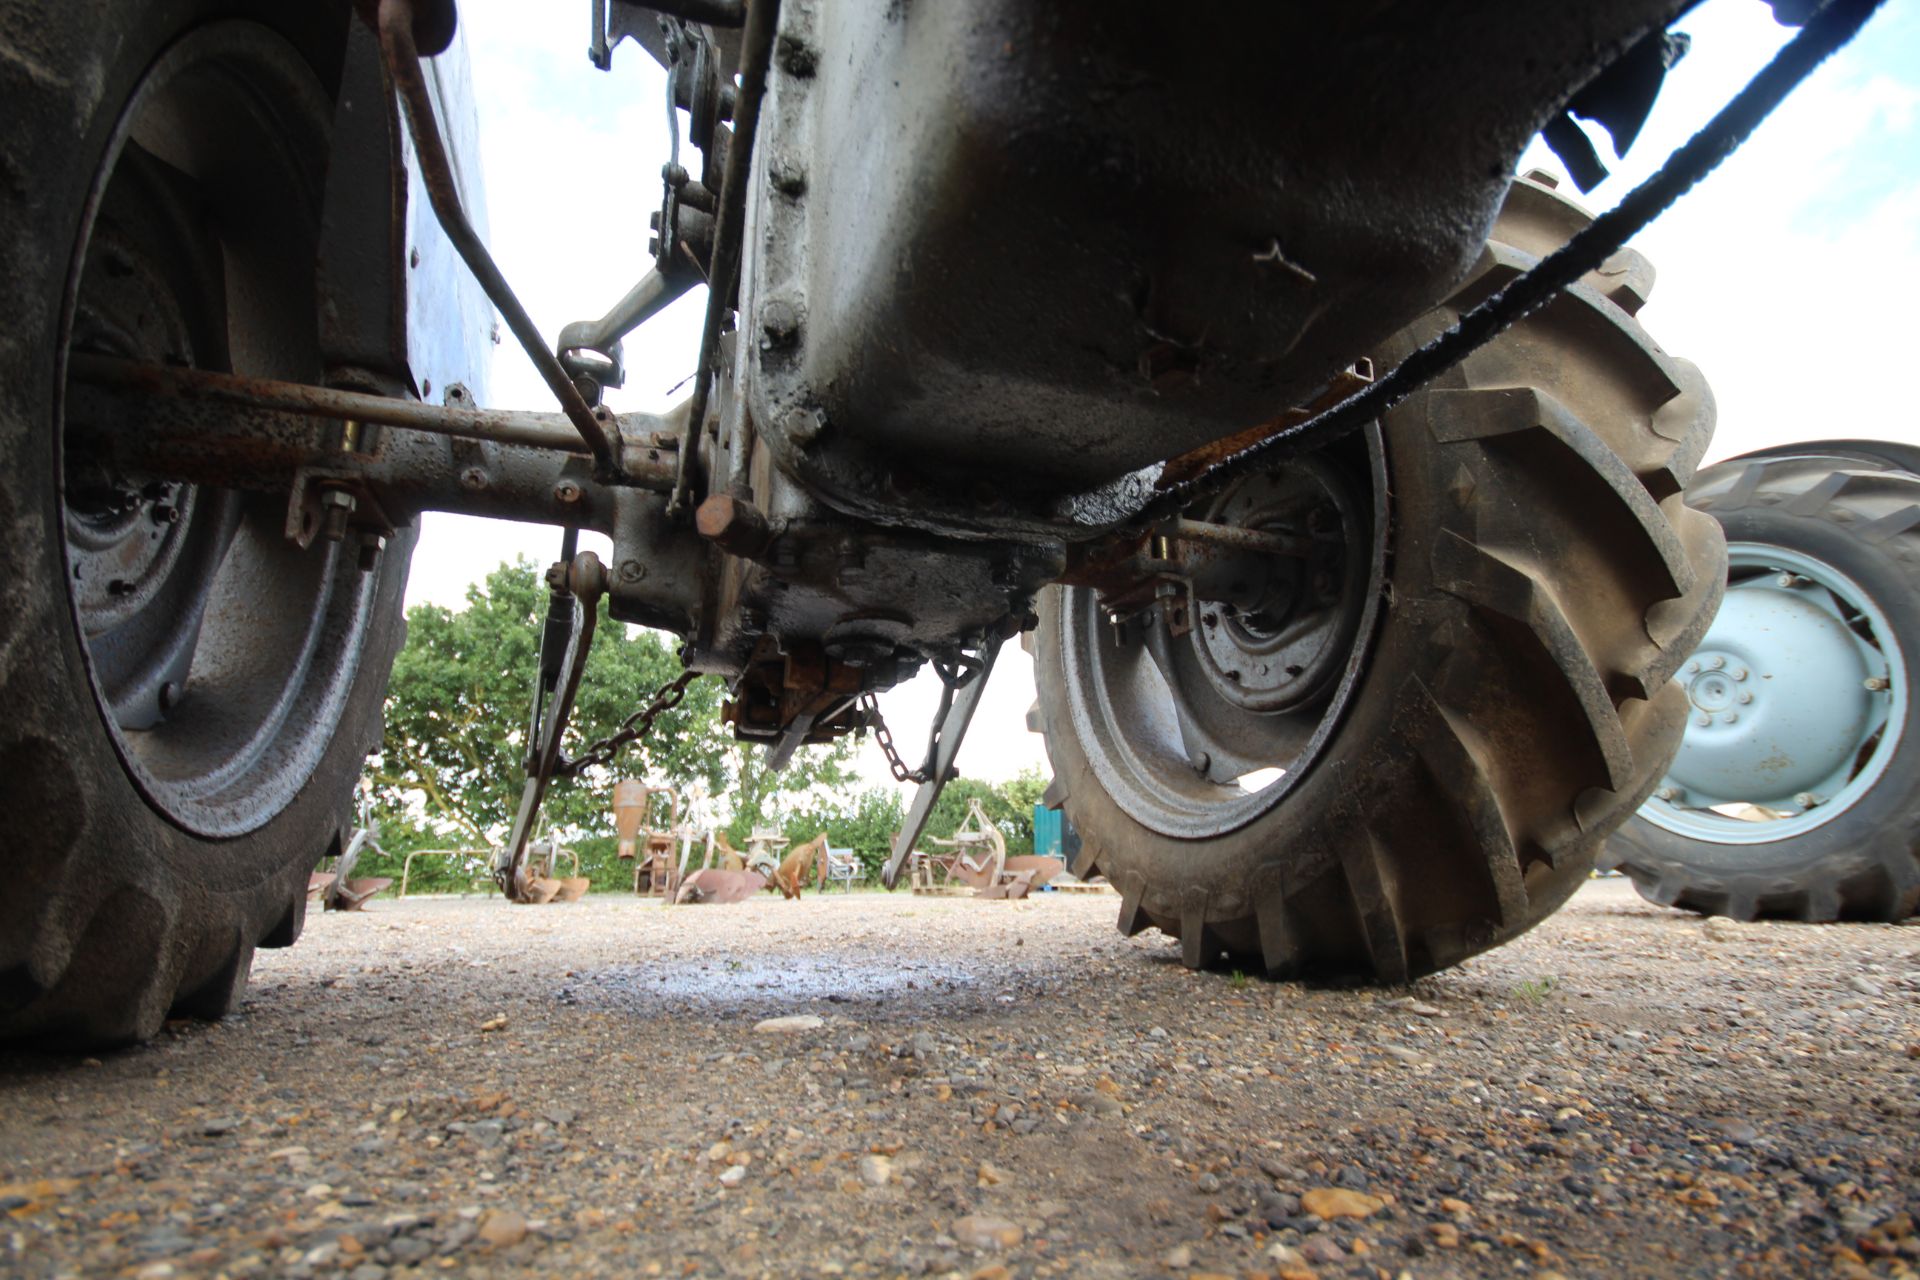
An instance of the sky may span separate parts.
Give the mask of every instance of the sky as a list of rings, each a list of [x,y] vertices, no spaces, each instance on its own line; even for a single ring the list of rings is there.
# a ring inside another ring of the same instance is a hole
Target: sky
[[[1920,441],[1914,397],[1900,393],[1920,332],[1915,309],[1920,290],[1920,0],[1893,0],[1852,45],[1822,67],[1714,174],[1633,242],[1657,267],[1657,288],[1639,317],[1665,348],[1701,365],[1718,399],[1719,426],[1709,460],[1796,440],[1853,436]],[[474,71],[493,254],[531,314],[550,338],[572,319],[597,318],[648,268],[646,216],[659,205],[659,171],[668,154],[663,71],[630,41],[617,48],[608,74],[588,64],[589,3],[461,0],[460,16]],[[1580,199],[1598,210],[1612,205],[1727,101],[1789,35],[1760,0],[1709,0],[1676,26],[1693,37],[1692,52],[1673,70],[1640,138],[1606,183]],[[558,532],[545,527],[428,514],[414,561],[407,602],[461,606],[468,587],[504,560],[523,554],[543,566],[558,552]],[[1034,696],[1031,661],[1012,643],[1006,645],[958,761],[962,774],[997,780],[1046,765],[1043,745],[1024,726]],[[661,411],[682,397],[694,366],[705,294],[696,290],[626,341],[627,387],[608,396],[615,411]],[[497,406],[551,409],[551,399],[522,352],[509,341],[498,348],[492,387]],[[925,675],[881,697],[883,709],[904,750],[923,743],[938,687]],[[883,758],[869,739],[858,765],[871,782],[889,780]],[[1560,172],[1559,163],[1537,143],[1520,166]]]

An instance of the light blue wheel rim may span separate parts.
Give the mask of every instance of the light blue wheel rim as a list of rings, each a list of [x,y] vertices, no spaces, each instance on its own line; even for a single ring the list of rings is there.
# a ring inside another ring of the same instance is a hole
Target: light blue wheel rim
[[[1677,676],[1689,696],[1689,723],[1681,754],[1641,813],[1647,821],[1678,836],[1721,845],[1758,845],[1793,839],[1839,818],[1871,790],[1892,763],[1899,746],[1907,711],[1906,669],[1896,638],[1884,615],[1864,589],[1829,564],[1802,553],[1764,543],[1730,543],[1728,599],[1697,651]],[[1744,816],[1732,816],[1719,808],[1738,808]]]

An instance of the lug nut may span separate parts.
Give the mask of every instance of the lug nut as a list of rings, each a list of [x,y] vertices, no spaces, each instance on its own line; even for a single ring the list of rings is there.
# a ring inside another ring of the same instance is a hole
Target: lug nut
[[[1656,790],[1655,795],[1657,799],[1668,802],[1676,801],[1682,795],[1678,788],[1671,786],[1662,786]]]
[[[1738,682],[1743,682],[1747,680],[1750,674],[1747,668],[1740,667],[1735,669],[1730,673],[1733,679]]]
[[[1876,692],[1885,691],[1891,687],[1890,679],[1883,676],[1874,676],[1866,678],[1863,683],[1866,690]]]
[[[1754,700],[1754,694],[1750,691],[1742,691],[1737,695],[1737,700],[1742,704],[1751,704]]]
[[[1810,792],[1800,792],[1794,797],[1794,801],[1804,809],[1810,809],[1822,803],[1821,798]]]
[[[1703,712],[1696,717],[1696,724],[1701,727],[1710,727],[1713,723],[1713,717],[1709,714]]]
[[[1724,656],[1716,655],[1710,661],[1709,665],[1715,670],[1720,670],[1725,668],[1726,664],[1726,660]]]
[[[1732,724],[1737,722],[1739,718],[1739,712],[1730,710],[1723,714],[1723,720],[1725,723]]]
[[[1685,671],[1689,674],[1698,674],[1701,670],[1701,663],[1697,660],[1688,662]]]

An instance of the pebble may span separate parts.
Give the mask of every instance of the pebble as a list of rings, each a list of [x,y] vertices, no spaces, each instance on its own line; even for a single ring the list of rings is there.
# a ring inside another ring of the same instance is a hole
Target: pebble
[[[754,1031],[758,1033],[776,1035],[796,1034],[819,1029],[824,1026],[824,1020],[821,1016],[804,1014],[776,1016],[760,1020],[754,1026]]]
[[[893,1178],[893,1166],[889,1158],[882,1155],[870,1154],[859,1158],[857,1169],[861,1180],[871,1187],[883,1187]]]
[[[725,1169],[719,1176],[718,1180],[722,1186],[731,1188],[740,1186],[746,1179],[747,1175],[746,1166],[732,1165]]]
[[[1308,1213],[1323,1220],[1339,1218],[1367,1218],[1385,1206],[1384,1198],[1345,1188],[1314,1188],[1303,1193],[1300,1198],[1301,1207]]]
[[[1192,1266],[1193,1260],[1193,1251],[1188,1245],[1178,1245],[1167,1251],[1162,1259],[1162,1264],[1169,1269],[1176,1270],[1183,1270]]]
[[[970,1214],[953,1221],[950,1229],[951,1235],[961,1246],[978,1250],[997,1250],[1018,1246],[1026,1234],[1021,1226],[1005,1218],[990,1215]]]
[[[529,1229],[526,1218],[516,1211],[503,1209],[491,1209],[481,1216],[475,1227],[477,1239],[496,1248],[506,1248],[518,1243],[526,1237]]]

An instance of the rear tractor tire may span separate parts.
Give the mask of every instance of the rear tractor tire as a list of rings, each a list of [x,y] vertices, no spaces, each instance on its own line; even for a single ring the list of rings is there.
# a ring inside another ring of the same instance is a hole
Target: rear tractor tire
[[[1244,567],[1263,585],[1229,604],[1176,600],[1116,622],[1087,588],[1051,588],[1031,638],[1040,697],[1033,722],[1046,736],[1060,802],[1097,866],[1122,893],[1121,930],[1155,927],[1178,937],[1188,966],[1229,962],[1276,975],[1348,975],[1398,983],[1454,964],[1538,924],[1587,879],[1603,841],[1652,792],[1681,740],[1689,704],[1672,677],[1703,634],[1720,596],[1725,564],[1717,525],[1683,503],[1683,490],[1712,433],[1713,401],[1697,370],[1662,353],[1633,319],[1652,272],[1630,250],[1343,445],[1243,482],[1194,516],[1310,539],[1305,558]],[[1518,181],[1476,271],[1452,299],[1378,352],[1389,365],[1579,228],[1585,216],[1542,184]]]
[[[1612,840],[1608,856],[1652,902],[1738,919],[1898,921],[1920,910],[1920,709],[1911,692],[1920,665],[1920,449],[1894,443],[1818,441],[1733,458],[1700,472],[1687,501],[1721,521],[1729,546],[1729,584],[1723,608],[1680,674],[1692,704],[1684,746],[1655,795]]]
[[[350,823],[353,785],[380,732],[385,679],[401,637],[410,530],[364,568],[351,541],[294,545],[283,534],[288,499],[123,474],[69,441],[86,403],[64,373],[75,350],[311,383],[322,378],[314,278],[333,104],[297,39],[315,38],[317,6],[170,0],[154,4],[34,5],[30,51],[11,50],[22,13],[0,26],[0,97],[10,108],[4,151],[11,192],[0,213],[0,518],[8,543],[0,580],[0,843],[0,1038],[51,1046],[107,1046],[149,1038],[169,1015],[220,1017],[241,997],[255,947],[289,945],[302,929],[308,874]]]

